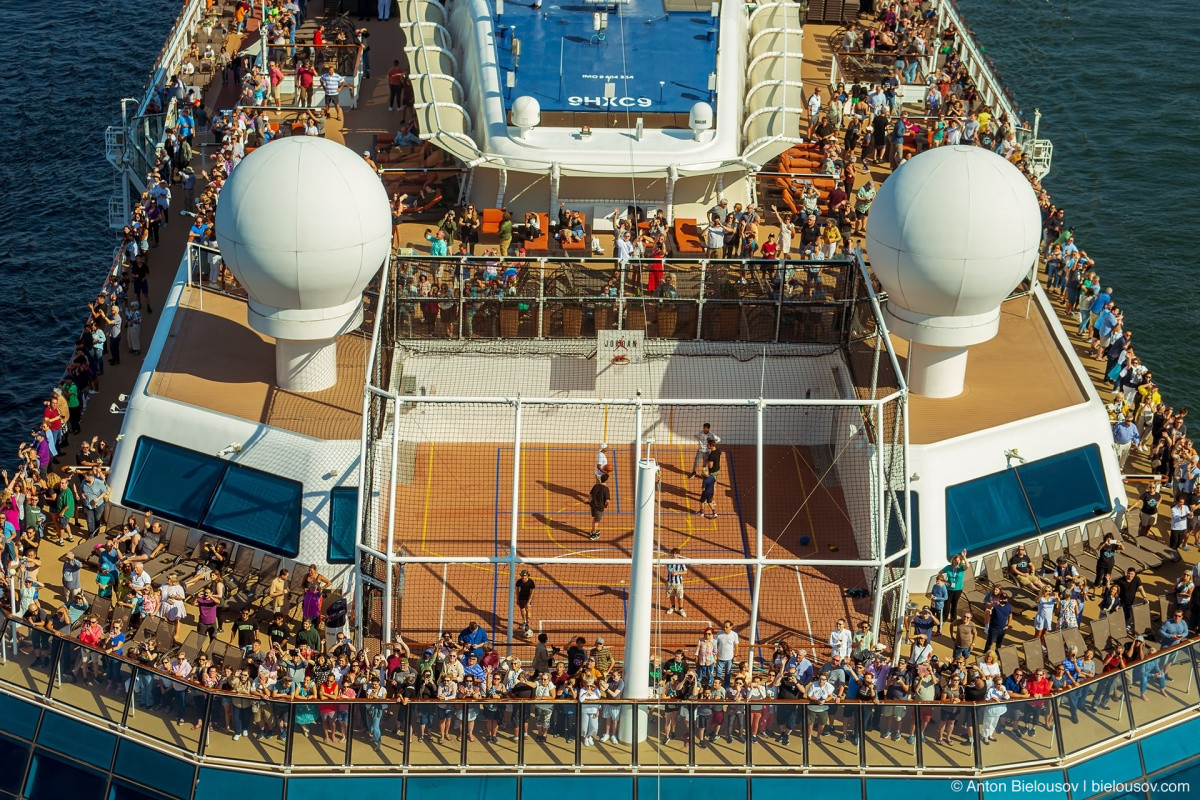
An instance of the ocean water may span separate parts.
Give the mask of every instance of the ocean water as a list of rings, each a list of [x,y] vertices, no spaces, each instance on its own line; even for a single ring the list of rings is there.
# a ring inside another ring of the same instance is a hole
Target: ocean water
[[[956,0],[966,20],[1030,121],[1035,107],[1042,111],[1040,135],[1053,141],[1052,171],[1043,183],[1057,205],[1067,209],[1068,224],[1075,226],[1076,242],[1095,260],[1103,283],[1113,286],[1140,359],[1151,367],[1169,405],[1194,407],[1200,399],[1200,364],[1194,337],[1200,324],[1200,308],[1194,299],[1195,244],[1200,234],[1200,205],[1194,197],[1200,176],[1200,138],[1192,121],[1200,94],[1200,78],[1189,64],[1200,35],[1195,0],[1163,0],[1133,4],[1107,0]]]
[[[0,465],[11,468],[17,446],[40,418],[41,403],[62,373],[87,314],[86,304],[95,298],[117,242],[107,227],[107,211],[114,173],[104,157],[104,128],[119,120],[119,98],[141,96],[152,67],[182,4],[177,0],[59,0],[53,3],[0,2],[0,29],[7,32],[11,64],[0,84],[0,105],[6,112],[0,131],[0,274],[7,303],[2,339],[4,367],[0,381]]]
[[[1030,119],[1035,106],[1043,112],[1041,133],[1055,142],[1053,169],[1045,184],[1058,204],[1065,206],[1082,246],[1096,259],[1103,279],[1114,286],[1141,358],[1151,365],[1171,404],[1188,406],[1200,398],[1200,364],[1193,359],[1192,339],[1200,317],[1189,276],[1196,265],[1191,245],[1200,229],[1200,205],[1194,198],[1200,142],[1191,119],[1200,84],[1189,58],[1200,36],[1193,0],[1160,0],[1131,7],[1113,0],[959,0],[964,15]],[[11,453],[40,415],[40,402],[62,369],[116,243],[105,222],[113,173],[103,157],[103,129],[118,118],[118,98],[138,96],[180,6],[178,0],[64,0],[35,6],[0,2],[0,30],[19,33],[25,42],[54,42],[53,46],[16,48],[18,64],[0,83],[0,106],[9,111],[1,130],[4,158],[0,158],[0,269],[9,302],[4,329],[5,370],[0,385],[0,454]]]

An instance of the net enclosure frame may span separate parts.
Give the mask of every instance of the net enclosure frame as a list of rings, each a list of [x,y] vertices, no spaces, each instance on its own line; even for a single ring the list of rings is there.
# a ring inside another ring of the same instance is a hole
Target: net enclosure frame
[[[601,436],[619,443],[618,459],[654,457],[678,428],[674,418],[712,419],[751,477],[737,516],[744,540],[742,551],[674,557],[656,541],[655,570],[680,562],[694,571],[745,570],[748,587],[749,644],[758,645],[779,628],[763,620],[765,573],[793,574],[803,594],[806,574],[868,589],[857,606],[876,637],[902,627],[908,590],[910,539],[907,385],[860,251],[846,258],[828,261],[780,261],[764,270],[761,261],[662,259],[660,268],[679,277],[680,297],[648,296],[641,288],[647,264],[596,258],[535,258],[522,261],[515,287],[495,298],[472,295],[465,289],[484,264],[482,259],[395,257],[380,272],[364,397],[353,583],[355,631],[360,641],[390,642],[404,633],[406,594],[414,594],[413,570],[442,571],[440,588],[444,613],[448,569],[473,568],[493,574],[493,639],[510,654],[521,633],[515,580],[522,569],[628,570],[629,555],[619,548],[597,555],[582,548],[559,553],[529,546],[523,491],[530,448],[572,447],[590,459]],[[485,546],[439,553],[417,544],[412,510],[404,508],[403,483],[412,483],[429,447],[424,529],[433,503],[433,447],[480,441],[496,449],[494,529]],[[825,481],[841,486],[841,511],[850,532],[846,554],[803,552],[780,544],[784,517],[794,520],[818,491],[830,493]],[[769,499],[768,457],[785,457],[787,448],[805,455],[816,480],[796,507]],[[728,364],[728,381],[745,388],[742,396],[681,390],[663,376],[679,358],[686,364]],[[453,288],[433,316],[450,318],[442,336],[415,334],[409,318],[428,298],[410,296],[412,279],[423,272]],[[512,304],[533,323],[490,333],[453,325],[486,304]],[[597,331],[633,330],[646,364],[598,364]],[[453,392],[443,392],[409,374],[413,366],[463,373],[467,363],[498,374],[484,380],[449,381]],[[695,322],[684,335],[650,337],[656,317],[670,304],[686,305]],[[566,365],[567,385],[539,393],[520,391],[526,375]],[[567,304],[589,307],[584,331],[565,336],[557,323]],[[718,334],[703,320],[723,307],[736,308],[741,324]],[[790,396],[793,376],[819,374],[829,391]],[[808,619],[789,628],[817,645],[827,643],[827,632]],[[655,391],[629,391],[623,377],[644,368]],[[786,282],[811,285],[814,278],[827,283],[827,291],[779,291]],[[785,320],[805,319],[796,329],[806,340],[781,336]],[[440,616],[426,638],[458,629]],[[769,323],[749,324],[750,316],[774,309]]]

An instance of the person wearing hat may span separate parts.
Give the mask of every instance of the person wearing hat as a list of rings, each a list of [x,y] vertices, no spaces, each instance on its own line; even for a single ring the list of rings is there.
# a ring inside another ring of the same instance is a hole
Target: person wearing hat
[[[607,454],[608,447],[607,443],[602,443],[597,453],[594,473],[597,481],[604,475],[612,473],[612,467]]]
[[[515,593],[515,603],[520,612],[524,631],[524,636],[529,637],[532,633],[529,614],[532,594],[536,586],[529,569],[522,569],[519,577],[514,585]]]
[[[596,669],[606,676],[613,668],[614,662],[612,652],[606,645],[603,637],[597,637],[595,641],[595,645],[590,654],[595,660]]]

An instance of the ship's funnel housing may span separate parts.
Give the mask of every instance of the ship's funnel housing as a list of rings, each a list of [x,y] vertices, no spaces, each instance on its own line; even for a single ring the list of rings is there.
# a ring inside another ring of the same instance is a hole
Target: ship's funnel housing
[[[883,183],[871,208],[866,236],[872,269],[888,294],[885,315],[891,331],[911,343],[908,366],[910,391],[932,397],[954,397],[963,391],[968,347],[991,339],[998,332],[1001,303],[1033,269],[1041,235],[1039,203],[1030,184],[1017,168],[995,153],[974,146],[949,146],[926,151],[903,164]]]
[[[276,339],[277,385],[291,391],[316,392],[336,383],[336,338],[361,323],[362,292],[388,255],[391,237],[390,206],[380,178],[358,154],[325,138],[301,136],[279,139],[252,152],[233,170],[220,195],[216,211],[216,230],[223,261],[249,295],[248,324],[255,330]]]

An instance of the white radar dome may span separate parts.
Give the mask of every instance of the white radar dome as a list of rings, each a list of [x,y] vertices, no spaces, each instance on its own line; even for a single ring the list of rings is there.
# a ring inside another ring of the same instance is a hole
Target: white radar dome
[[[967,345],[989,340],[997,330],[1000,304],[1031,270],[1038,251],[1041,232],[1041,218],[1037,198],[1027,179],[1011,163],[990,151],[972,146],[949,146],[929,150],[907,161],[881,185],[869,214],[866,239],[872,269],[888,293],[888,312],[897,322],[893,332],[908,339],[932,344]]]
[[[713,116],[714,114],[712,106],[706,102],[697,102],[691,108],[689,112],[689,128],[693,131],[694,137],[698,140],[702,132],[710,130],[713,126]]]
[[[932,397],[953,397],[964,391],[968,347],[994,338],[999,328],[1001,303],[1035,266],[1041,233],[1040,208],[1032,186],[1016,167],[995,153],[973,146],[949,146],[926,151],[903,164],[883,183],[870,209],[866,239],[872,269],[888,295],[885,315],[891,332],[909,341],[908,366],[910,389],[916,394]]]
[[[540,124],[540,104],[534,97],[523,95],[516,98],[513,102],[511,112],[511,117],[513,124],[522,129],[531,129]]]
[[[319,137],[298,136],[279,139],[253,151],[234,169],[219,195],[215,223],[222,259],[249,295],[248,322],[253,329],[277,339],[277,381],[281,387],[300,391],[317,391],[336,382],[336,337],[356,326],[361,319],[361,293],[388,256],[391,238],[390,206],[382,181],[362,156],[335,142]]]

